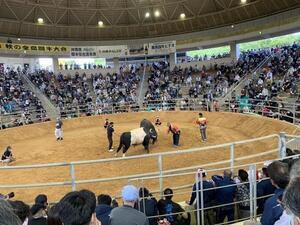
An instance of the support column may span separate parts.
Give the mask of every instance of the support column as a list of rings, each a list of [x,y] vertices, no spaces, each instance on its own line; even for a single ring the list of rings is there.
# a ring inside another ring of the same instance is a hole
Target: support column
[[[55,56],[51,59],[53,59],[53,70],[54,74],[57,74],[60,69],[59,67],[58,58],[59,57]]]
[[[115,57],[114,59],[113,57],[113,62],[114,72],[117,73],[119,72],[120,65],[119,58]]]
[[[240,55],[240,51],[239,44],[235,43],[237,42],[234,42],[230,43],[230,56],[232,59],[232,60],[236,61],[238,59]]]
[[[176,55],[176,51],[175,53],[171,53],[169,54],[169,58],[170,70],[173,70],[176,65],[177,58]]]

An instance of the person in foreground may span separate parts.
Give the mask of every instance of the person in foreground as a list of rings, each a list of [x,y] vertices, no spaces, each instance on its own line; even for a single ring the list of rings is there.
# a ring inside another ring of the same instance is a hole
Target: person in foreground
[[[149,225],[149,222],[145,214],[139,211],[134,208],[135,204],[138,200],[138,190],[135,186],[131,185],[128,185],[123,187],[122,192],[123,206],[115,208],[111,211],[109,222],[109,225]]]
[[[63,197],[60,201],[51,211],[50,215],[52,215],[48,219],[48,225],[60,224],[67,225],[101,225],[101,222],[97,220],[95,211],[96,205],[96,199],[95,194],[88,190],[83,190],[77,191],[70,192]]]

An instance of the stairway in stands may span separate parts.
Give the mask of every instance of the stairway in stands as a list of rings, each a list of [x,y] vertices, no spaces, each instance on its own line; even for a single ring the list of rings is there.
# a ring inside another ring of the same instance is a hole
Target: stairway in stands
[[[57,109],[56,108],[46,96],[33,84],[27,76],[27,75],[21,72],[22,73],[19,73],[21,79],[25,86],[27,86],[27,88],[33,92],[40,101],[44,109],[46,110],[47,114],[51,120],[55,120],[59,115],[59,113]]]
[[[137,91],[138,97],[138,101],[137,101],[141,109],[143,107],[143,103],[145,95],[148,89],[148,78],[149,78],[151,74],[147,69],[148,68],[144,67],[143,70],[141,78],[141,81]]]

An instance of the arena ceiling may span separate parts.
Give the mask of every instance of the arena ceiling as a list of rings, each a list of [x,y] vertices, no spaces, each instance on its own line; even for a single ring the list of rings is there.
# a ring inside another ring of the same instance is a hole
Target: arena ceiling
[[[8,36],[26,38],[54,39],[59,40],[97,40],[101,41],[108,40],[123,40],[142,38],[148,38],[194,32],[205,30],[218,27],[229,26],[242,22],[264,17],[293,9],[298,8],[300,0],[245,0],[207,0],[0,0],[0,36]],[[39,17],[41,24],[38,23]]]

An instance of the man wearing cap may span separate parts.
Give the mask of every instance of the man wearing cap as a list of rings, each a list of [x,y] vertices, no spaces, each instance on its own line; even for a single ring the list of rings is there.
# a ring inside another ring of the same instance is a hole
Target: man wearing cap
[[[110,225],[149,225],[149,222],[145,214],[133,208],[135,204],[138,200],[138,191],[136,187],[132,185],[128,185],[123,187],[122,192],[123,206],[119,207],[113,209],[110,215],[109,224]]]
[[[197,172],[198,180],[198,187],[196,182],[193,186],[191,197],[189,202],[187,203],[190,205],[194,205],[196,202],[195,207],[197,210],[197,204],[199,204],[199,210],[201,207],[201,176],[202,174],[203,188],[203,202],[204,208],[207,208],[213,206],[215,197],[214,198],[215,193],[215,190],[206,190],[214,188],[214,185],[212,181],[207,180],[207,173],[204,169],[200,168]],[[214,220],[214,214],[213,210],[209,209],[211,210],[206,210],[204,211],[205,217],[205,224],[213,225],[215,221]],[[197,189],[198,191],[198,200],[196,200],[197,194]],[[197,216],[197,211],[195,213]]]

